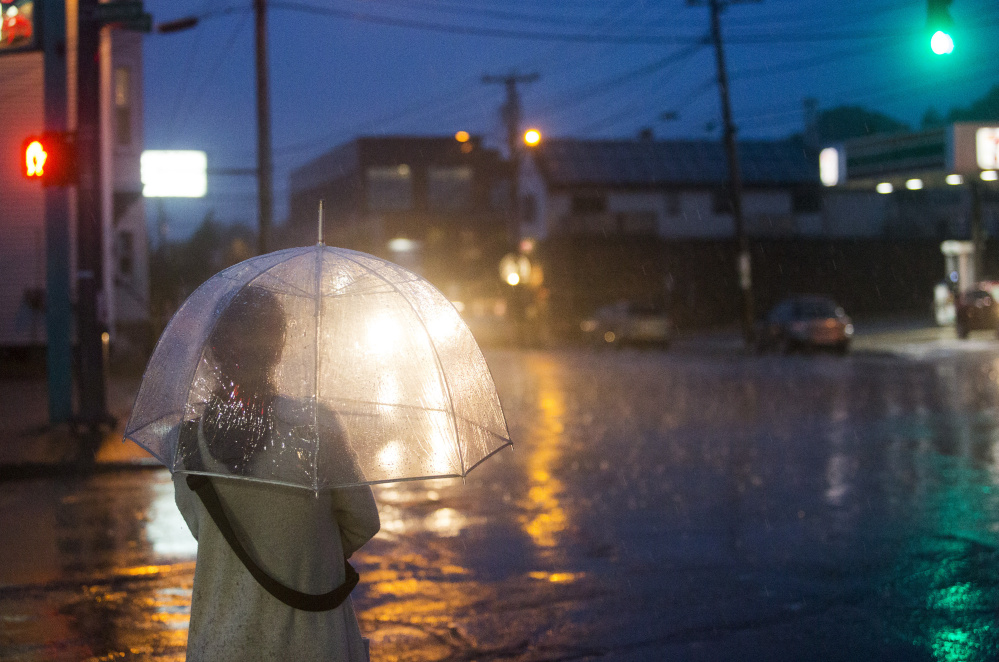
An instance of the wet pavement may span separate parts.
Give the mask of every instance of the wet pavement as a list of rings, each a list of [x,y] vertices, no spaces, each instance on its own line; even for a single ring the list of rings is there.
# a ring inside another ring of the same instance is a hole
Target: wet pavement
[[[959,346],[947,339],[921,339],[894,352],[861,351],[849,356],[751,356],[725,351],[487,351],[516,446],[478,467],[465,482],[406,483],[375,488],[384,530],[354,557],[363,581],[353,596],[374,660],[992,660],[999,652],[999,344],[985,336]],[[183,660],[195,545],[173,504],[172,484],[164,470],[138,469],[0,481],[0,660]]]

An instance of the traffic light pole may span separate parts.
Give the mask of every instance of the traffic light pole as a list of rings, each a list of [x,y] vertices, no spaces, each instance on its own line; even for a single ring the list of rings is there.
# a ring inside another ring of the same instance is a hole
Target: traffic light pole
[[[72,325],[72,310],[70,292],[70,223],[69,192],[65,186],[45,187],[46,298],[45,302],[46,324],[46,362],[48,393],[48,410],[50,423],[66,423],[72,418],[72,349],[70,333]],[[46,0],[43,8],[44,90],[44,126],[46,131],[63,132],[68,129],[68,111],[66,45],[66,18],[64,0]]]
[[[98,308],[102,281],[102,240],[103,234],[101,188],[100,111],[100,24],[92,19],[99,0],[79,0],[77,93],[78,97],[77,150],[79,177],[77,188],[78,229],[77,300],[77,328],[79,384],[79,422],[94,430],[112,420],[106,408],[104,373],[103,329]]]

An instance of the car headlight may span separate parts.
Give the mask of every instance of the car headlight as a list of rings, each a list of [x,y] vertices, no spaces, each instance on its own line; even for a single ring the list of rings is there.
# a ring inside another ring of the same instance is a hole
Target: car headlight
[[[844,331],[845,335],[850,336],[854,335],[854,327],[852,323],[846,323],[844,327]]]

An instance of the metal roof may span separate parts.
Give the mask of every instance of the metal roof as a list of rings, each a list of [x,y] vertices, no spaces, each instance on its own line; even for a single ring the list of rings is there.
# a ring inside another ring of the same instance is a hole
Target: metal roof
[[[628,187],[658,187],[674,185],[725,185],[729,177],[726,155],[722,144],[718,141],[696,140],[599,140],[547,139],[535,151],[539,169],[548,184],[557,187],[593,185]],[[789,141],[741,141],[738,146],[743,184],[751,185],[815,184],[819,183],[817,160],[809,158],[800,144]]]

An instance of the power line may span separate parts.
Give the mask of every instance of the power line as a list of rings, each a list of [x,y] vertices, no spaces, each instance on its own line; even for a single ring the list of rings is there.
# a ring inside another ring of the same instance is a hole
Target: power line
[[[596,34],[514,30],[502,28],[457,25],[410,19],[318,6],[287,0],[279,0],[271,4],[274,8],[363,22],[453,34],[540,41],[553,41],[590,43],[650,44],[654,45],[685,44],[696,42],[699,38],[694,36]]]
[[[543,23],[558,25],[575,25],[592,26],[593,16],[584,17],[580,16],[530,13],[524,13],[493,8],[471,7],[466,4],[441,2],[418,2],[411,0],[372,0],[381,4],[389,4],[409,9],[425,9],[428,13],[447,14],[457,14],[461,16],[476,15],[509,22],[524,22],[532,24]],[[366,1],[362,5],[371,3]]]
[[[248,12],[233,28],[226,41],[222,49],[222,55],[213,59],[210,67],[193,94],[192,103],[196,105],[213,79],[226,61],[229,56],[234,52],[233,47],[237,39],[245,26],[249,16]],[[175,123],[171,122],[171,126],[170,135],[174,134]],[[181,100],[179,98],[175,112],[179,113]],[[186,82],[184,86],[186,89]]]
[[[622,44],[677,45],[697,43],[704,38],[694,35],[633,34],[629,35],[534,31],[443,23],[313,5],[292,0],[278,0],[270,4],[274,8],[363,22],[428,31],[464,35],[539,41],[590,43],[617,43]],[[763,45],[854,40],[890,40],[908,36],[915,37],[922,33],[917,30],[895,32],[868,31],[826,33],[780,34],[728,34],[725,42],[740,45]],[[998,24],[993,22],[979,22],[967,29],[987,29]]]
[[[588,99],[608,92],[628,82],[657,72],[671,65],[682,61],[692,56],[704,47],[703,43],[693,44],[650,63],[624,73],[588,85],[569,92],[560,100],[556,100],[542,107],[542,112],[547,111],[560,110],[577,104]]]

